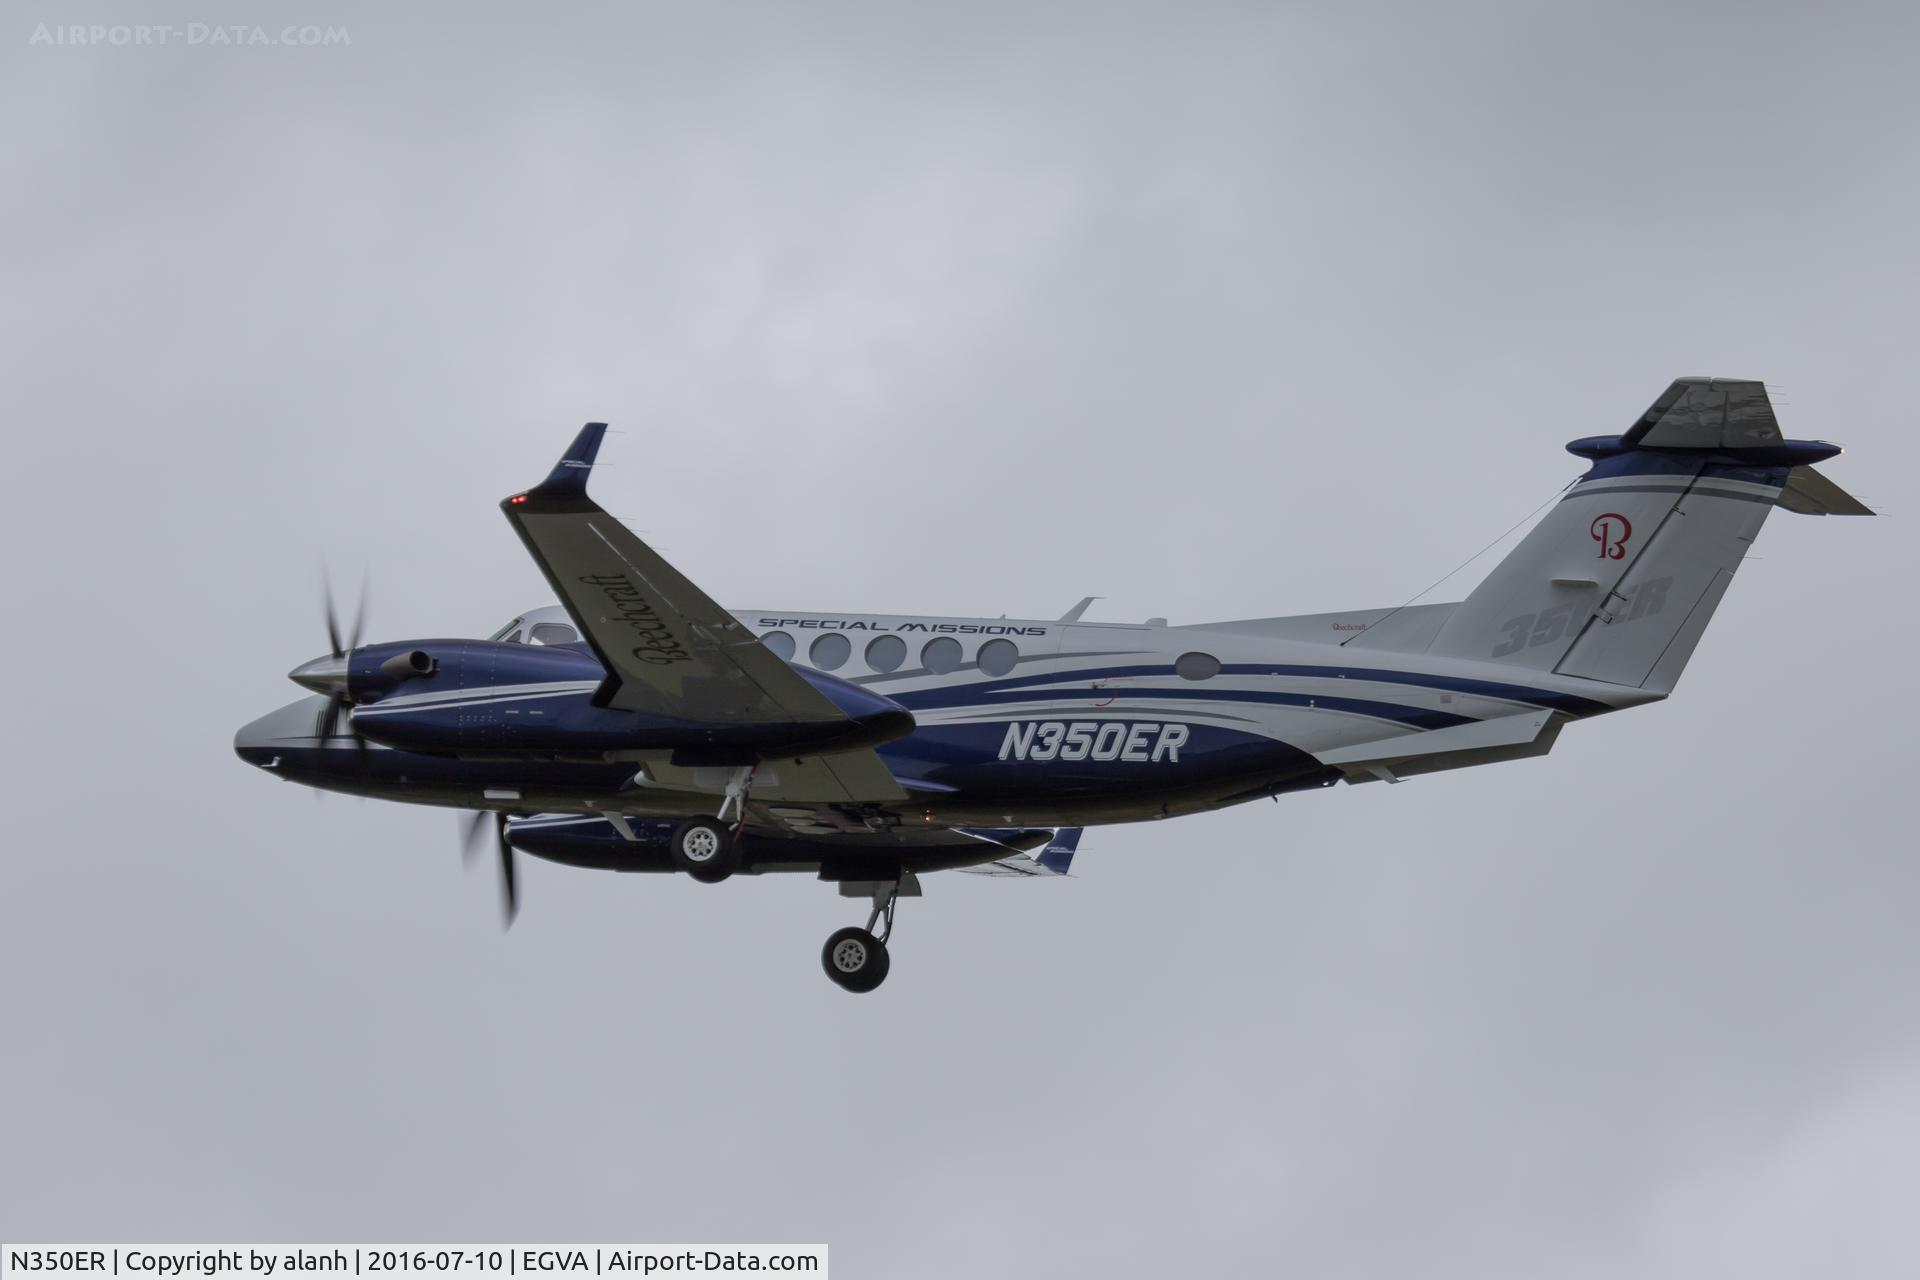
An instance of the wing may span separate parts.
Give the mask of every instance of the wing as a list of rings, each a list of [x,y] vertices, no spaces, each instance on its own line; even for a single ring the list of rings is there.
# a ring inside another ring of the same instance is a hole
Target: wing
[[[725,724],[781,724],[843,720],[844,714],[731,615],[586,495],[587,480],[606,426],[590,422],[542,485],[504,500],[501,508],[610,676],[594,700],[613,708]]]

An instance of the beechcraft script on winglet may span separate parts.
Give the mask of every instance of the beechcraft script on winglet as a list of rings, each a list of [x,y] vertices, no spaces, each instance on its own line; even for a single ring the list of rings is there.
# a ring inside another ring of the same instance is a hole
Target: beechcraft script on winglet
[[[895,903],[938,869],[1040,879],[1066,875],[1085,826],[1172,817],[1334,784],[1384,780],[1546,754],[1566,723],[1666,698],[1769,512],[1872,514],[1813,467],[1841,450],[1783,437],[1762,383],[1692,377],[1676,381],[1624,434],[1573,441],[1590,468],[1463,602],[1182,626],[1086,622],[1086,600],[1058,621],[724,610],[586,495],[604,425],[588,424],[544,482],[501,507],[562,603],[523,615],[489,639],[424,639],[365,645],[341,635],[329,603],[330,652],[290,672],[312,694],[242,728],[234,742],[240,758],[280,777],[328,790],[470,810],[468,850],[492,819],[509,922],[517,904],[516,850],[577,868],[683,873],[713,883],[738,873],[807,872],[873,904],[865,925],[835,932],[821,954],[827,976],[851,991],[871,991],[886,976]]]

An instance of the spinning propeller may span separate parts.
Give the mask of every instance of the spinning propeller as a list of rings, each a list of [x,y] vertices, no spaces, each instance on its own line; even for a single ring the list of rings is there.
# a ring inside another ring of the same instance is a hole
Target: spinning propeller
[[[368,610],[364,579],[351,626],[344,633],[329,583],[323,583],[323,604],[329,649],[327,655],[298,666],[288,674],[293,681],[327,698],[316,725],[316,735],[331,740],[340,724],[343,708],[353,704],[348,683],[351,654],[359,647]],[[517,857],[507,837],[507,815],[501,811],[472,811],[461,821],[463,856],[470,869],[478,855],[482,832],[492,818],[497,853],[505,926],[511,926],[518,912]],[[432,676],[438,667],[433,657],[423,650],[398,653],[379,664],[379,672],[390,681],[397,681]],[[350,718],[345,723],[356,753],[363,760],[370,747]]]
[[[330,656],[312,660],[291,671],[288,676],[296,683],[328,697],[316,727],[317,736],[328,740],[335,735],[342,707],[349,703],[348,680],[349,654],[359,646],[367,612],[367,591],[363,580],[359,601],[343,645],[340,621],[329,583],[323,582],[323,600]],[[349,729],[356,751],[364,753],[367,744],[349,722]]]
[[[463,858],[470,870],[478,856],[481,834],[489,818],[493,820],[502,894],[504,927],[511,927],[517,913],[517,870],[516,855],[507,837],[507,816],[504,812],[479,810],[470,812],[462,823],[462,838]]]

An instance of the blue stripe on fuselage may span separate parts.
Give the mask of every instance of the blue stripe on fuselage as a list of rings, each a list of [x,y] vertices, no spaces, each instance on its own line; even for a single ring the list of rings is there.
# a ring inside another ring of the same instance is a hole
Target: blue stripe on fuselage
[[[1225,664],[1220,670],[1222,675],[1269,675],[1311,678],[1342,678],[1411,685],[1524,703],[1584,716],[1616,709],[1596,700],[1518,685],[1437,674],[1354,667],[1289,664]],[[1169,664],[1111,667],[1051,673],[888,694],[897,702],[913,710],[965,706],[987,697],[1071,681],[1177,675],[1173,666]],[[1110,690],[1115,696],[1186,696],[1233,699],[1314,702],[1336,709],[1335,703],[1352,702],[1379,709],[1360,712],[1390,718],[1409,723],[1408,715],[1445,715],[1446,723],[1426,726],[1439,727],[1471,722],[1472,718],[1373,701],[1306,695],[1272,698],[1249,692],[1201,690],[1202,682],[1185,682],[1195,687],[1170,690],[1158,695],[1139,689]],[[1085,690],[1061,690],[1059,696],[1081,698]]]
[[[1474,718],[1436,710],[1410,707],[1394,703],[1327,695],[1260,690],[1195,690],[1153,687],[1128,687],[1102,690],[1116,700],[1141,699],[1175,699],[1299,706],[1366,716],[1426,729],[1446,728],[1475,722]],[[999,691],[994,701],[1018,702],[1031,696],[1026,690]],[[1089,690],[1061,691],[1078,706],[1085,706]],[[1017,718],[1032,719],[1036,713],[1022,711]]]

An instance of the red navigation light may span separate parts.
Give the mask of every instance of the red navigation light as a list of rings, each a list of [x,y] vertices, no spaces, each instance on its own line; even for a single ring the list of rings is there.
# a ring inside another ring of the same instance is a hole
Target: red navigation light
[[[527,495],[523,493],[515,495],[510,498],[510,504],[521,504],[525,503],[527,499]]]

